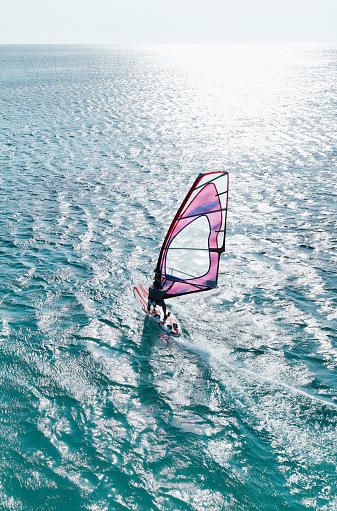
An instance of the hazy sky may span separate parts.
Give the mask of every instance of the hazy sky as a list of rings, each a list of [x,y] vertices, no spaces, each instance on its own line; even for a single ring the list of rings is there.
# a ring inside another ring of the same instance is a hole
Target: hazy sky
[[[0,44],[23,43],[97,43],[120,44],[186,43],[249,42],[337,42],[337,0],[133,0],[2,0],[0,24]]]

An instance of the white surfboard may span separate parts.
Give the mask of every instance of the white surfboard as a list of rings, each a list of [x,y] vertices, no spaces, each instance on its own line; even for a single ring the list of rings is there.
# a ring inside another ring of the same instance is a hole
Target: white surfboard
[[[181,333],[181,327],[177,319],[171,311],[168,317],[164,322],[164,314],[162,309],[163,308],[157,305],[155,308],[151,307],[150,313],[147,309],[148,299],[148,288],[139,283],[138,285],[134,287],[134,294],[137,300],[140,304],[144,313],[145,313],[156,323],[157,323],[164,332],[170,335],[179,336]],[[169,312],[167,309],[167,313]]]

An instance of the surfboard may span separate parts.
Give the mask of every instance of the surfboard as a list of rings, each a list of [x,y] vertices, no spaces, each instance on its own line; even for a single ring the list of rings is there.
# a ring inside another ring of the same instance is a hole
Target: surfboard
[[[139,284],[134,287],[134,293],[135,297],[140,304],[143,312],[149,316],[153,322],[157,324],[164,332],[170,335],[177,336],[181,335],[181,327],[177,319],[173,313],[167,309],[167,313],[169,313],[168,317],[164,322],[164,315],[163,311],[161,307],[157,305],[154,309],[152,306],[149,312],[147,308],[148,300],[148,288],[147,288],[141,284]]]

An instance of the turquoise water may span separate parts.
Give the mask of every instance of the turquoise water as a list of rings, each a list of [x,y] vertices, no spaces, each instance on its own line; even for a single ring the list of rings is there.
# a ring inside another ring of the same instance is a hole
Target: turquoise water
[[[0,46],[1,173],[0,178],[0,400],[0,509],[25,510],[115,510],[160,511],[337,510],[337,403],[336,168],[337,47],[316,45],[228,45],[220,46],[118,47],[72,46]],[[168,301],[185,331],[179,340],[169,338],[142,315],[131,293],[134,283],[150,283],[166,228],[199,171],[229,170],[230,178],[227,248],[220,265],[219,288],[210,292]]]

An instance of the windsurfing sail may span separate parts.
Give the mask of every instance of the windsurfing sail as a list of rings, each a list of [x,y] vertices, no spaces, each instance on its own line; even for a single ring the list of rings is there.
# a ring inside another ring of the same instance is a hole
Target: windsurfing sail
[[[228,172],[217,171],[199,175],[195,181],[175,216],[168,231],[161,249],[155,273],[160,278],[163,289],[168,288],[163,298],[169,298],[180,295],[214,289],[217,285],[220,255],[225,249],[225,238],[228,196]],[[175,283],[169,288],[171,281]]]

